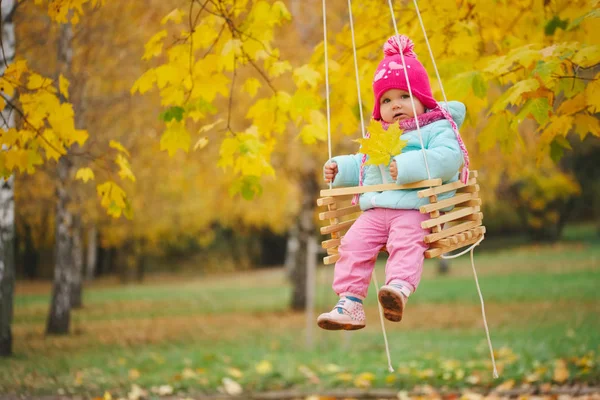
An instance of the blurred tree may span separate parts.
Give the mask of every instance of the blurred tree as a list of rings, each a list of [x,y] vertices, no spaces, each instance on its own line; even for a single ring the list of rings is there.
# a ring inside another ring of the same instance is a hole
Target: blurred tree
[[[11,325],[13,314],[13,304],[15,273],[14,235],[15,230],[14,225],[15,206],[14,199],[14,174],[4,174],[4,178],[1,182],[0,193],[0,356],[7,356],[12,354],[12,334]],[[13,19],[16,4],[16,0],[6,0],[0,3],[1,44],[0,61],[0,75],[4,74],[9,65],[14,61],[16,40]],[[12,103],[14,93],[2,87],[0,90],[2,97],[6,102],[2,107],[1,114],[2,118],[1,125],[3,133],[15,128],[15,121],[12,107],[6,103]],[[6,146],[2,144],[2,153],[6,152]]]

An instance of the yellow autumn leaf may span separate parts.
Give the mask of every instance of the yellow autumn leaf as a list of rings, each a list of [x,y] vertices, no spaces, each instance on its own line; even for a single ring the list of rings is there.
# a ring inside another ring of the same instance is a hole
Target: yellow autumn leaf
[[[103,400],[112,400],[113,398],[110,392],[106,391],[105,392],[103,396]]]
[[[160,138],[160,150],[167,150],[170,157],[173,156],[179,148],[183,150],[183,151],[188,152],[190,147],[191,141],[190,133],[186,128],[184,122],[173,120],[167,123],[167,128]]]
[[[371,120],[368,129],[370,136],[367,138],[358,139],[357,142],[361,144],[360,151],[368,156],[366,164],[370,165],[389,164],[392,158],[400,153],[402,149],[406,146],[407,142],[400,139],[402,132],[398,124],[391,124],[386,131],[377,120]]]
[[[293,73],[293,78],[297,86],[301,88],[306,85],[312,87],[316,87],[320,80],[321,74],[311,67],[311,66],[307,64],[295,69]]]
[[[553,381],[554,381],[558,383],[563,383],[568,380],[570,374],[569,373],[565,360],[560,359],[555,361],[554,369],[553,374]]]
[[[581,47],[573,59],[573,63],[574,63],[584,68],[592,67],[600,62],[600,45],[589,45]]]
[[[374,374],[369,372],[365,372],[358,375],[354,380],[354,386],[358,388],[367,388],[371,386],[373,381],[375,380],[375,376]]]
[[[258,79],[254,78],[248,78],[244,83],[242,87],[244,91],[248,93],[251,97],[255,96],[258,90],[262,85]]]
[[[133,175],[129,161],[121,154],[117,154],[117,156],[115,160],[115,162],[119,167],[119,173],[118,171],[119,176],[123,179],[128,179],[135,183],[136,179],[134,173]]]
[[[292,69],[291,64],[287,61],[276,61],[269,67],[268,72],[271,77],[275,78]]]
[[[128,376],[130,380],[134,380],[138,379],[141,375],[139,371],[140,370],[134,369],[130,369],[128,373]]]
[[[77,172],[75,178],[76,179],[82,180],[86,182],[90,180],[94,180],[95,176],[94,177],[94,173],[90,168],[84,167],[86,168],[80,168]]]
[[[64,74],[60,74],[59,77],[59,88],[60,92],[64,97],[64,98],[68,100],[69,99],[69,95],[68,91],[70,83],[63,75]]]
[[[261,360],[255,367],[255,369],[259,374],[264,375],[271,373],[273,369],[271,362],[270,362],[266,360]]]
[[[244,375],[242,371],[236,368],[231,367],[227,369],[227,373],[233,377],[238,379],[243,377],[243,375]]]
[[[141,94],[148,92],[153,86],[156,83],[157,79],[156,73],[154,69],[150,69],[147,71],[135,81],[130,91],[131,95],[138,91]]]
[[[575,131],[579,134],[581,141],[585,138],[588,133],[598,137],[600,136],[600,121],[598,118],[588,114],[580,114],[575,115],[574,121],[575,125]]]
[[[193,148],[194,151],[201,149],[203,149],[207,145],[209,141],[207,137],[205,136],[203,137],[201,137],[196,143]]]
[[[163,17],[161,21],[161,25],[163,25],[170,21],[172,21],[176,23],[181,23],[182,19],[185,14],[186,13],[179,9],[174,9],[168,14],[164,17]]]
[[[163,49],[163,39],[167,37],[167,31],[164,29],[152,36],[145,46],[145,52],[143,56],[142,55],[142,60],[148,60],[161,54]]]
[[[110,140],[109,145],[109,147],[116,149],[121,152],[127,155],[128,156],[130,156],[130,154],[126,148],[119,142],[115,140]]]
[[[120,217],[123,211],[127,208],[126,195],[123,189],[113,181],[108,181],[97,186],[97,192],[101,199],[101,205],[106,209],[108,214],[116,218]]]
[[[303,126],[302,130],[300,131],[299,136],[304,144],[313,144],[319,141],[324,141],[327,137],[327,121],[325,115],[318,110],[312,110],[309,115],[309,119],[310,123]]]

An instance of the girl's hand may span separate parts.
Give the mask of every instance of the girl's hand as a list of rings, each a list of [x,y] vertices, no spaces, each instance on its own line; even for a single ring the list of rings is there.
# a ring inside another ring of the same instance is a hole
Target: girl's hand
[[[330,183],[328,182],[333,182],[334,179],[338,172],[338,168],[337,163],[333,162],[330,162],[325,165],[323,170],[324,172],[324,176],[325,182]]]
[[[398,172],[397,168],[397,165],[395,160],[393,160],[389,168],[391,177],[395,182],[397,179]]]

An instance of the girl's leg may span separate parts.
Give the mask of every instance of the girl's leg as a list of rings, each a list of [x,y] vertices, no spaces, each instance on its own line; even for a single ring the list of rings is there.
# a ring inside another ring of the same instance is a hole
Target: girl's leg
[[[389,225],[389,237],[386,245],[389,255],[386,267],[386,284],[397,282],[403,282],[408,283],[410,291],[413,292],[417,289],[421,278],[424,259],[424,253],[428,247],[424,242],[424,238],[429,232],[421,227],[421,223],[429,218],[429,216],[421,213],[417,210],[387,210],[391,212],[388,219]]]
[[[366,297],[375,261],[380,250],[387,240],[387,229],[384,209],[370,209],[361,214],[342,239],[339,249],[340,257],[335,266],[333,285],[333,290],[339,295],[350,295],[362,299]]]
[[[379,300],[382,306],[385,317],[389,320],[397,322],[402,319],[404,307],[409,295],[416,290],[421,278],[424,256],[424,252],[427,248],[423,240],[426,233],[421,227],[421,222],[427,219],[428,215],[422,215],[418,210],[389,210],[388,216],[389,230],[389,235],[386,247],[389,253],[389,257],[386,266],[386,284],[379,291]]]

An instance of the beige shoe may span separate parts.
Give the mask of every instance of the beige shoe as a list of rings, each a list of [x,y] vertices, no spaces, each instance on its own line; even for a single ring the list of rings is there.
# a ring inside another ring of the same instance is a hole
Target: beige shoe
[[[394,322],[398,322],[402,320],[403,312],[406,303],[410,294],[410,290],[406,295],[407,288],[400,285],[389,284],[382,287],[379,291],[378,298],[381,305],[382,305],[385,318]]]
[[[357,298],[351,298],[342,296],[334,308],[330,312],[321,314],[318,318],[317,321],[318,326],[327,330],[356,330],[364,328],[366,317],[364,311],[363,305],[361,300]]]

